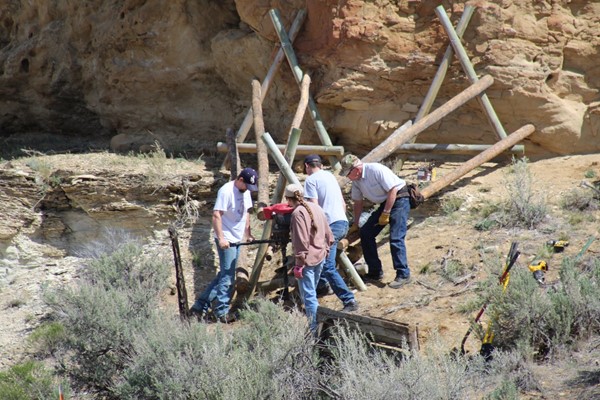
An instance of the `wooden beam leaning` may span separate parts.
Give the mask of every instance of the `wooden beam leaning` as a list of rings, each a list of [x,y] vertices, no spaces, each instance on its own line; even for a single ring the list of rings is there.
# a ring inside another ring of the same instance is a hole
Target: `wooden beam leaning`
[[[305,75],[302,80],[301,89],[301,97],[288,134],[288,139],[283,158],[288,164],[292,164],[298,145],[301,132],[299,128],[306,110],[308,102],[310,79],[309,75]],[[261,244],[258,249],[249,282],[249,296],[253,293],[259,278],[268,248],[268,244]],[[286,180],[282,170],[279,175],[274,193],[272,197],[271,204],[279,203],[282,199]],[[262,238],[264,240],[270,238],[272,231],[272,220],[267,220],[264,224]],[[264,220],[264,216],[262,216],[262,210],[258,210],[258,219]]]
[[[264,143],[257,141],[258,177],[258,207],[259,209],[268,205],[269,187],[269,165],[267,149]],[[264,132],[264,125],[262,109],[261,92],[260,83],[256,80],[252,80],[252,106],[254,121],[254,126],[256,138],[261,137]]]
[[[519,129],[468,161],[447,175],[440,177],[429,185],[421,190],[422,195],[427,199],[437,192],[450,184],[478,166],[490,160],[502,152],[524,139],[535,131],[535,127],[529,123]]]
[[[454,54],[453,47],[449,45],[436,72],[429,89],[414,119],[415,123],[420,120],[429,113],[445,77],[451,60]],[[462,37],[471,18],[475,8],[468,4],[465,8],[456,28],[457,36]],[[404,163],[406,157],[402,157],[396,162],[395,169],[400,170]],[[416,140],[416,136],[408,142],[413,144]]]
[[[270,134],[266,131],[261,138],[266,145],[269,152],[277,164],[280,170],[289,183],[300,184],[300,182],[294,173],[291,167],[278,149]]]
[[[298,179],[284,157],[280,152],[269,133],[265,132],[261,137],[266,145],[268,150],[278,165],[282,174],[291,183],[300,183]],[[254,293],[262,268],[264,257],[266,253],[267,245],[260,244],[249,281],[249,291],[245,294],[249,297]],[[262,239],[270,239],[272,228],[272,220],[268,220],[265,222]]]
[[[280,66],[285,56],[284,50],[281,46],[277,52],[269,69],[261,85],[261,101],[263,101],[276,73]],[[252,107],[250,107],[237,133],[236,138],[237,142],[240,143],[244,141],[252,125],[253,119]],[[292,43],[295,40],[306,17],[307,13],[305,9],[298,10],[298,12],[292,24],[288,35]]]
[[[436,98],[447,72],[451,60],[454,54],[453,48],[450,44],[447,48],[445,53],[433,79],[430,87],[420,107],[414,120],[416,122],[418,121],[428,114]],[[465,8],[456,28],[456,33],[459,38],[461,38],[473,14],[475,7],[468,5]]]
[[[337,258],[347,275],[352,281],[357,289],[360,291],[366,291],[367,288],[360,276],[354,267],[354,266],[348,257],[344,250],[337,249],[338,253]]]
[[[428,153],[430,152],[440,154],[450,154],[465,155],[482,152],[493,146],[491,145],[459,144],[437,144],[415,143],[401,145],[396,151],[396,153]],[[509,153],[518,154],[523,154],[525,149],[523,145],[516,145],[507,150]]]
[[[472,83],[476,83],[478,78],[474,69],[464,48],[461,43],[460,38],[454,29],[443,7],[444,6],[437,6],[435,11],[450,39],[450,42],[467,76]],[[489,122],[499,139],[503,139],[506,138],[506,133],[495,112],[487,95],[484,93],[477,98],[482,107],[487,117]]]
[[[297,83],[300,84],[304,74],[300,67],[296,56],[291,45],[289,38],[281,23],[281,17],[277,9],[271,9],[269,13],[276,32],[278,36],[287,59]],[[326,146],[331,146],[332,142],[324,125],[321,117],[319,113],[315,102],[311,95],[309,96],[308,105],[316,130],[322,144]],[[337,157],[328,157],[333,170],[338,171],[341,167]]]
[[[343,156],[345,150],[343,146],[332,146],[310,145],[298,145],[296,149],[296,154],[301,155],[315,154],[324,155]],[[239,143],[236,145],[238,153],[256,153],[257,149],[257,145],[254,143]],[[223,142],[217,142],[217,151],[221,153],[225,153],[229,151],[229,146]],[[285,151],[286,145],[278,144],[277,147],[282,153]]]
[[[362,162],[378,162],[384,159],[394,152],[402,145],[406,143],[421,132],[429,127],[474,97],[478,95],[493,84],[493,78],[487,75],[442,105],[413,125],[402,131],[402,127],[398,129],[393,133],[383,142],[362,158]]]

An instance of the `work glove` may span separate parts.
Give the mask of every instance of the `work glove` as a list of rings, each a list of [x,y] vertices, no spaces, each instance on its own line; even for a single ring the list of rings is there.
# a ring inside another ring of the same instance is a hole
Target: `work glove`
[[[349,236],[353,234],[358,232],[359,230],[358,225],[356,224],[352,224],[348,231],[347,236]]]
[[[390,219],[390,213],[384,212],[382,212],[378,220],[378,224],[382,226],[384,226],[388,224]]]
[[[303,270],[304,266],[300,266],[296,265],[293,269],[294,277],[297,279],[302,279],[303,277]]]

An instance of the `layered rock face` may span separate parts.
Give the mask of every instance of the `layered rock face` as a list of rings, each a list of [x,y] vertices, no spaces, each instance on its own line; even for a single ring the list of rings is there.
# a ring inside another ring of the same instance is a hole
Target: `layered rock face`
[[[41,1],[6,0],[0,10],[0,135],[7,144],[38,146],[107,146],[112,136],[114,150],[136,150],[159,139],[165,149],[214,151],[216,142],[223,141],[226,127],[238,128],[251,103],[251,80],[264,78],[272,60],[277,40],[268,10],[276,7],[288,29],[299,8],[307,9],[307,17],[294,46],[301,68],[312,77],[311,91],[333,143],[360,154],[366,153],[402,124],[415,117],[449,42],[434,9],[440,2],[427,0],[392,1],[268,0],[208,1],[175,0],[164,2],[142,0]],[[541,155],[595,152],[600,151],[600,69],[597,62],[600,45],[600,3],[581,0],[563,1],[496,0],[468,2],[476,7],[462,41],[478,76],[491,75],[495,82],[486,92],[507,134],[530,122],[537,129],[526,142],[526,153]],[[490,144],[498,140],[479,104],[474,99],[419,135],[417,142]],[[263,104],[265,127],[280,143],[285,141],[300,95],[290,67],[284,62]],[[443,104],[471,84],[458,61],[454,58],[433,107]],[[320,143],[309,115],[304,118],[301,143]],[[454,25],[459,20],[467,2],[442,3]]]

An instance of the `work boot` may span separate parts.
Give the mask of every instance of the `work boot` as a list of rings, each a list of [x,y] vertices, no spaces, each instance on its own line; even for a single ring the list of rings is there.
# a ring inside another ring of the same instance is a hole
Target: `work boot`
[[[344,305],[344,307],[342,310],[342,312],[347,312],[347,313],[351,312],[358,311],[359,307],[358,302],[354,300]]]
[[[407,277],[405,278],[397,275],[395,279],[389,285],[389,287],[394,289],[398,289],[404,286],[410,282],[410,277]]]
[[[365,281],[379,282],[383,279],[384,275],[383,271],[378,272],[380,273],[375,273],[373,274],[369,273],[363,276]]]

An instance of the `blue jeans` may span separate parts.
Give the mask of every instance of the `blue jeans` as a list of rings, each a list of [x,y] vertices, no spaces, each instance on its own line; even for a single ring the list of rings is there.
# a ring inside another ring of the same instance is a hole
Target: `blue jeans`
[[[217,318],[226,316],[229,310],[231,299],[233,293],[235,278],[235,273],[237,261],[239,255],[240,247],[231,247],[227,249],[221,249],[218,244],[218,240],[215,240],[217,247],[220,264],[220,269],[216,277],[210,283],[200,295],[191,308],[201,313],[207,311],[214,301],[213,313]]]
[[[304,306],[307,317],[309,321],[309,325],[312,332],[316,332],[317,326],[317,315],[318,303],[316,291],[317,284],[324,264],[326,259],[325,259],[315,266],[304,266],[303,271],[303,276],[301,279],[297,280],[300,293]]]
[[[334,241],[331,247],[325,262],[318,285],[319,288],[324,286],[328,283],[338,298],[346,305],[356,300],[355,299],[354,294],[349,289],[336,268],[337,245],[339,241],[346,236],[349,226],[348,221],[339,220],[341,221],[336,221],[329,225],[334,237]]]
[[[407,230],[407,221],[410,209],[408,196],[396,199],[390,213],[390,223],[389,240],[393,266],[396,271],[396,277],[408,278],[410,274],[407,258],[405,242],[405,238]],[[385,203],[382,203],[371,215],[367,221],[360,229],[361,244],[364,258],[368,266],[369,270],[368,275],[375,277],[382,273],[382,264],[377,252],[376,236],[380,233],[384,226],[378,225],[378,220],[384,208]]]

